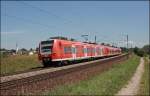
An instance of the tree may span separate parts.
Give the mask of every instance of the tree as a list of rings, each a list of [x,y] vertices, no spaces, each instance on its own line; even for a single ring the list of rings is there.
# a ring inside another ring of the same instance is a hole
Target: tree
[[[27,49],[23,48],[21,49],[19,50],[21,51],[27,51]]]
[[[105,45],[105,43],[101,43],[101,45]]]
[[[30,51],[33,51],[32,47],[31,49],[30,47]]]
[[[144,55],[144,51],[140,49],[140,51],[139,49],[137,55],[143,57]]]
[[[133,50],[136,55],[143,57],[145,53],[143,50],[137,47],[136,46]]]
[[[75,39],[71,38],[70,40],[73,41],[77,41]]]
[[[38,52],[39,48],[37,46],[36,48],[36,52]]]
[[[9,50],[14,53],[17,51],[14,49]]]
[[[135,54],[138,54],[139,48],[137,47],[136,46],[133,50]]]
[[[23,48],[19,50],[19,53],[22,54],[27,54],[28,52],[28,50],[24,48]]]
[[[127,52],[128,51],[126,47],[120,47],[122,51],[123,52]]]
[[[140,50],[144,51],[145,54],[149,54],[150,56],[150,45],[144,45],[146,46],[142,46],[144,47]]]
[[[7,51],[7,49],[3,48],[1,49],[0,47],[0,51]]]

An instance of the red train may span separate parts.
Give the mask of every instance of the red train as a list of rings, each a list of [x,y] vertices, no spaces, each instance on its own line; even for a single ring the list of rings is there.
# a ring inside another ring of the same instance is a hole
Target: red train
[[[116,48],[108,46],[101,45],[97,44],[83,43],[84,42],[73,41],[57,39],[51,39],[53,40],[41,41],[39,45],[39,51],[38,53],[39,61],[40,59],[45,67],[54,62],[55,62],[54,64],[62,65],[65,62],[80,60],[83,60],[91,58],[97,58],[109,56],[117,55],[121,54],[121,50],[120,48]]]

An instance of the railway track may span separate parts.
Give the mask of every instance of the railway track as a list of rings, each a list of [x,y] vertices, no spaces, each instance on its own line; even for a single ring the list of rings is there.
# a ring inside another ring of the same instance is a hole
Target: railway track
[[[0,77],[10,76],[24,73],[37,71],[42,70],[48,69],[47,68],[40,66],[42,67],[37,67],[33,69],[25,70],[23,71],[19,71],[11,73],[0,74]],[[51,68],[50,66],[49,68]]]
[[[7,79],[8,80],[4,79],[1,78],[0,88],[2,96],[3,95],[18,95],[33,94],[37,94],[43,91],[44,90],[50,90],[62,84],[66,84],[80,81],[81,80],[87,79],[90,76],[96,75],[96,74],[101,72],[111,67],[113,63],[119,62],[127,59],[127,55],[125,54],[123,55],[121,55],[104,59],[87,62],[79,64],[72,65],[55,68],[49,69],[44,69],[47,71],[38,71],[38,74],[26,76],[23,76],[19,78]]]

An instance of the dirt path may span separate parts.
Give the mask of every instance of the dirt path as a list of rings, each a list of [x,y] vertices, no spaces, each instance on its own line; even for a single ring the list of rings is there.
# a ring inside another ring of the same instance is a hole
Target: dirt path
[[[142,75],[144,71],[144,61],[142,57],[140,60],[140,63],[137,68],[136,71],[131,79],[126,86],[121,89],[116,95],[136,95],[139,89],[139,85],[141,80]]]

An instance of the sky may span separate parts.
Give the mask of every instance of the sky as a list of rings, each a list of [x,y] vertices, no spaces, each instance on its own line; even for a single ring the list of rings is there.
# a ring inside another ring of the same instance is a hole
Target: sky
[[[39,41],[46,40],[50,37],[57,36],[64,36],[69,38],[73,38],[79,41],[84,41],[85,39],[80,35],[88,35],[88,40],[94,42],[94,37],[97,36],[97,42],[100,43],[104,42],[105,43],[113,44],[119,47],[126,47],[126,37],[128,34],[129,40],[129,47],[134,47],[136,46],[141,47],[145,45],[145,44],[149,44],[149,1],[1,1],[1,48],[11,49],[15,49],[17,44],[19,48],[24,48],[29,49],[38,47]]]

